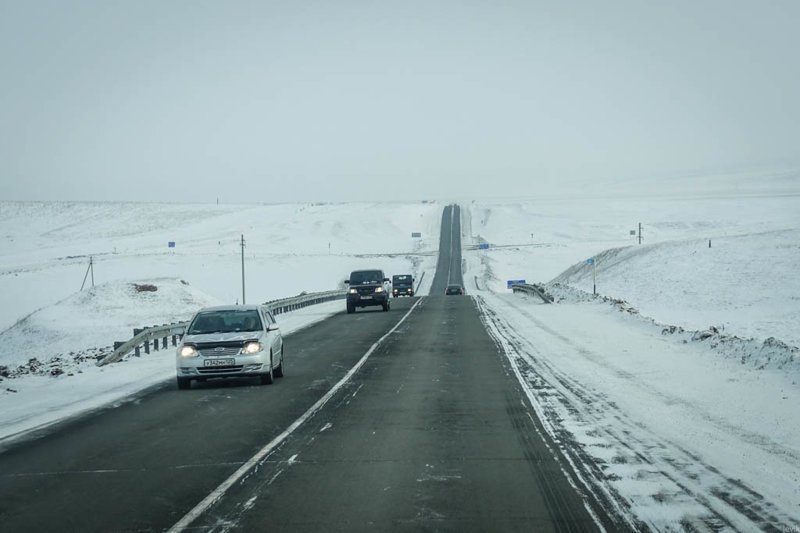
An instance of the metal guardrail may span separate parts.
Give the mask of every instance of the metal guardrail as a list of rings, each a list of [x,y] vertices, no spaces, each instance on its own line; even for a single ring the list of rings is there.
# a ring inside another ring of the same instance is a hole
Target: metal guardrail
[[[189,321],[134,329],[132,338],[124,342],[114,342],[114,352],[95,363],[98,367],[119,361],[133,350],[136,356],[140,355],[142,349],[149,355],[151,343],[154,351],[168,348],[170,337],[172,346],[177,346],[178,339],[182,337]],[[275,315],[290,312],[300,308],[333,300],[346,298],[346,291],[335,290],[313,293],[302,293],[298,296],[274,300],[262,304]]]
[[[292,311],[309,305],[313,305],[339,299],[344,299],[346,296],[346,291],[340,290],[312,293],[302,293],[298,296],[269,301],[263,304],[268,310],[274,314],[280,314]]]
[[[553,297],[547,294],[542,286],[537,285],[533,284],[514,284],[510,287],[514,293],[520,292],[537,296],[543,300],[546,304],[552,304],[554,301]]]

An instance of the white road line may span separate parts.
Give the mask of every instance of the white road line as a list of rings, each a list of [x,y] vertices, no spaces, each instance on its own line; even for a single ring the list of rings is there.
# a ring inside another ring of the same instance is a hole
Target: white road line
[[[388,337],[401,325],[424,299],[419,299],[400,320],[390,330],[374,343],[356,364],[350,369],[346,375],[300,417],[293,422],[286,430],[276,437],[237,470],[169,529],[167,533],[175,533],[183,531],[195,520],[215,503],[223,497],[230,487],[240,480],[264,458],[283,442],[299,427],[318,411],[337,393],[363,365],[382,342]]]

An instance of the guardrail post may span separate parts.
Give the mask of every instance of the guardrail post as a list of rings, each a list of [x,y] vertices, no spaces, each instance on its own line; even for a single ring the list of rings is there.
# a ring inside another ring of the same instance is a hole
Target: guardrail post
[[[158,351],[159,349],[159,341],[156,337],[156,339],[153,339],[153,345],[154,351]]]
[[[145,340],[144,343],[145,352],[146,354],[150,354],[150,342],[149,340]]]
[[[138,357],[140,356],[140,347],[138,344],[135,348],[135,356]]]
[[[177,335],[172,335],[172,346],[177,346]]]
[[[162,347],[163,349],[167,349],[168,347],[168,338],[166,337],[165,336],[162,340]]]

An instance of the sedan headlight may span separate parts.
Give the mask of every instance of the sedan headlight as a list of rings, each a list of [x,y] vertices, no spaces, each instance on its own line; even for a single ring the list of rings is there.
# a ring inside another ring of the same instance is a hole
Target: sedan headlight
[[[263,346],[262,343],[256,341],[252,341],[246,343],[242,349],[242,354],[254,354],[259,352],[263,350]]]
[[[191,345],[184,345],[179,349],[179,353],[180,357],[188,358],[193,357],[197,357],[199,354],[195,347]]]
[[[382,287],[377,287],[374,292],[376,293],[380,293],[384,292],[384,288]]]
[[[350,288],[348,292],[350,294],[357,294],[357,289],[353,288]]]

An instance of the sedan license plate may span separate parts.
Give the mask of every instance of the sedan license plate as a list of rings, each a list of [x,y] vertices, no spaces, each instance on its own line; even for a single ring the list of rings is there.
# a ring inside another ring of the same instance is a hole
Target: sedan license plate
[[[235,366],[235,359],[231,358],[227,358],[223,359],[208,359],[204,361],[204,367],[214,367],[231,366]]]
[[[370,295],[366,296],[361,296],[361,299],[366,300],[371,300],[373,297]]]

